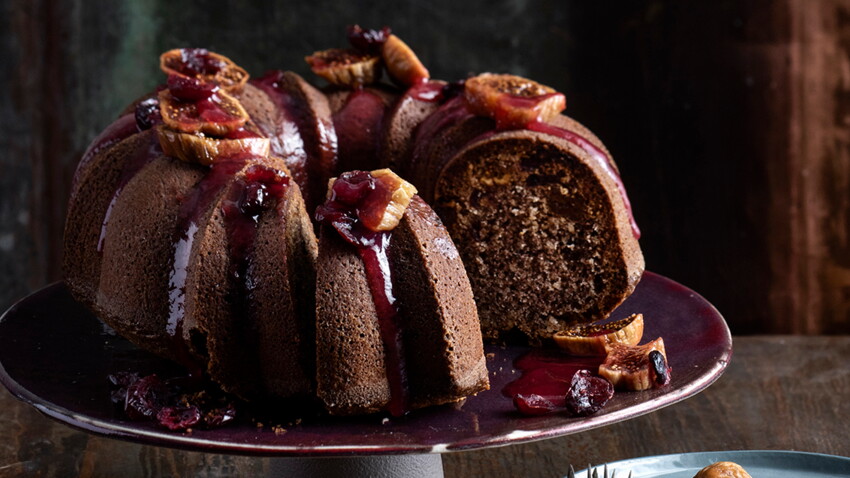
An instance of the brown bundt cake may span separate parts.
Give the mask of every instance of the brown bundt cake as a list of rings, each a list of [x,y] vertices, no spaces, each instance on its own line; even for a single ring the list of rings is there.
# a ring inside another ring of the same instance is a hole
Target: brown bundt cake
[[[354,30],[350,31],[352,49],[321,51],[307,58],[312,70],[333,84],[322,92],[292,72],[273,71],[250,81],[247,73],[225,57],[200,49],[171,50],[160,58],[168,83],[135,103],[88,148],[75,173],[65,233],[64,277],[74,296],[125,337],[147,350],[183,363],[195,375],[206,374],[226,390],[247,398],[317,397],[333,415],[406,410],[456,401],[488,387],[481,335],[494,340],[519,335],[538,343],[569,324],[602,319],[632,292],[644,269],[637,231],[617,169],[603,145],[591,132],[562,114],[564,96],[527,79],[484,74],[455,84],[432,80],[412,51],[387,31]],[[365,184],[371,193],[349,200],[337,189]],[[377,82],[385,68],[394,84]],[[382,167],[400,171],[412,186],[387,169],[363,172]]]

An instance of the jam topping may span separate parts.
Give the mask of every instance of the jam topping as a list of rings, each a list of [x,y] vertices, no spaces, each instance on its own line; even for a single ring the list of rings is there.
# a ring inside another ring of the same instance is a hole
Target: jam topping
[[[207,99],[215,93],[220,88],[215,83],[203,81],[198,78],[172,74],[168,76],[167,86],[172,96],[180,101],[191,102],[195,102]]]
[[[336,230],[344,240],[355,246],[363,262],[366,276],[377,314],[382,341],[384,345],[386,371],[391,395],[388,411],[395,416],[403,415],[408,409],[408,394],[406,364],[401,332],[399,311],[393,290],[393,281],[388,252],[391,241],[391,230],[398,222],[415,190],[389,170],[381,170],[370,173],[363,171],[345,172],[332,183],[330,196],[325,204],[317,208],[316,219],[319,223],[329,226]],[[383,219],[386,215],[397,217],[394,224],[389,224]],[[401,207],[405,196],[407,202]]]
[[[222,91],[218,91],[203,99],[196,101],[183,101],[176,97],[168,90],[163,90],[159,94],[160,109],[164,123],[170,128],[185,133],[202,133],[215,136],[221,136],[243,127],[249,118],[247,113],[237,99]]]

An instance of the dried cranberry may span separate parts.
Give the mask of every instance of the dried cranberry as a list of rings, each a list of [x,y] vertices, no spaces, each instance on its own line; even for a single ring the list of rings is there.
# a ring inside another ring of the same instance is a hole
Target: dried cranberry
[[[213,95],[218,88],[216,84],[210,82],[206,82],[197,78],[172,74],[168,76],[167,85],[171,95],[181,101],[194,102],[206,99]]]
[[[605,379],[593,375],[591,371],[587,370],[579,370],[574,375],[572,379],[570,388],[566,395],[566,408],[572,414],[578,416],[590,415],[599,411],[613,395],[614,391],[613,385]]]
[[[381,30],[363,29],[358,25],[354,25],[347,28],[348,39],[352,47],[363,52],[378,55],[387,39],[391,34],[391,29],[385,25]]]
[[[289,178],[284,173],[267,168],[255,166],[246,172],[245,178],[246,184],[243,194],[239,202],[239,211],[249,216],[257,216],[264,210],[266,202],[269,196],[280,198],[289,182]]]
[[[655,377],[655,383],[658,385],[665,385],[670,382],[670,369],[664,355],[660,351],[654,350],[649,353],[648,358]]]
[[[111,391],[110,396],[111,401],[115,404],[123,404],[126,399],[128,387],[140,379],[138,373],[126,372],[118,372],[107,376],[111,386],[116,389]]]
[[[155,417],[159,411],[167,402],[171,394],[165,384],[154,374],[142,378],[129,386],[127,390],[124,408],[129,418],[134,420],[151,419]]]
[[[530,394],[526,395],[518,394],[514,398],[514,404],[518,411],[524,415],[534,416],[547,414],[555,412],[559,408],[549,400],[537,394]]]
[[[375,189],[375,180],[369,172],[363,171],[350,171],[342,174],[334,183],[332,201],[338,201],[344,204],[354,206],[359,204],[371,191]]]
[[[197,424],[201,421],[201,411],[195,406],[189,406],[166,406],[160,409],[156,416],[158,424],[170,430],[174,431],[185,430]]]
[[[156,124],[162,122],[158,98],[150,98],[137,103],[135,110],[135,118],[137,126],[140,131],[151,129]]]

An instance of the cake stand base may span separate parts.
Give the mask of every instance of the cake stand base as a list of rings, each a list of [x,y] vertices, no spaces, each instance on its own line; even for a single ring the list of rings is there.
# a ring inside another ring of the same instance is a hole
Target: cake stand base
[[[270,477],[312,477],[335,478],[359,478],[363,477],[386,478],[404,477],[409,478],[444,478],[441,454],[422,454],[420,455],[395,455],[319,458],[275,458],[270,461]]]

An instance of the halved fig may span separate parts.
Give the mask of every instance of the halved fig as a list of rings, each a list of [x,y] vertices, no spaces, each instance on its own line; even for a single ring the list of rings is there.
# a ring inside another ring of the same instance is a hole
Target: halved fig
[[[161,115],[164,123],[169,127],[175,130],[186,133],[202,133],[215,136],[224,136],[243,127],[250,118],[238,100],[221,90],[200,101],[182,101],[174,97],[170,90],[166,89],[159,92],[158,96]]]
[[[357,88],[375,83],[381,76],[381,66],[380,57],[375,55],[353,49],[331,49],[317,52],[304,58],[314,73],[335,85],[353,88]]]
[[[220,158],[245,153],[255,156],[268,157],[270,149],[270,139],[257,135],[226,139],[211,138],[202,134],[181,133],[161,125],[156,128],[160,145],[166,155],[174,157],[186,162],[210,165]]]
[[[670,369],[667,363],[663,339],[659,337],[653,341],[643,345],[637,346],[618,344],[612,344],[608,346],[608,354],[603,364],[599,365],[599,375],[608,380],[618,389],[633,390],[638,391],[660,386],[670,382]]]
[[[634,314],[618,321],[602,324],[597,323],[593,324],[579,325],[555,334],[553,338],[559,347],[574,355],[588,356],[595,355],[607,355],[607,345],[617,343],[627,345],[637,345],[642,338],[644,327],[643,314]]]
[[[394,34],[390,34],[383,45],[381,52],[385,65],[390,76],[395,80],[408,87],[427,81],[431,77],[428,71],[410,47]]]
[[[247,72],[225,56],[199,48],[171,49],[160,56],[160,66],[163,72],[169,75],[178,75],[197,79],[207,83],[212,83],[230,93],[239,93],[250,77]]]
[[[352,232],[358,223],[368,231],[376,232],[392,230],[397,226],[416,191],[415,187],[388,169],[372,171],[351,171],[341,174],[339,178],[332,178],[329,183],[329,196],[326,202],[316,209],[316,221],[331,224],[352,243],[357,243],[360,239]]]
[[[359,217],[364,226],[373,231],[388,231],[394,229],[399,223],[413,196],[417,193],[417,189],[410,183],[406,181],[389,169],[381,169],[370,172],[376,182],[375,190],[368,196],[363,207],[359,212]]]
[[[466,100],[472,112],[478,115],[492,118],[496,121],[498,129],[521,129],[534,122],[548,122],[565,109],[566,103],[564,95],[549,87],[528,79],[512,75],[485,73],[466,80],[464,94]]]

